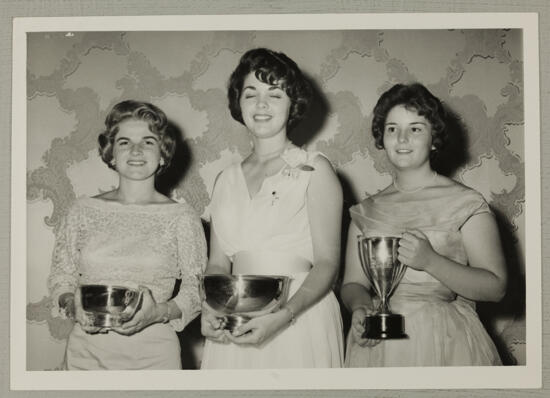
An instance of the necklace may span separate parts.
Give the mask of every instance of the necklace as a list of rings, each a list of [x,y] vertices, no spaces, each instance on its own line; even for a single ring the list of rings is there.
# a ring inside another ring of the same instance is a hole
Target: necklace
[[[407,194],[419,192],[434,182],[437,176],[437,172],[433,171],[432,178],[425,184],[419,187],[409,190],[403,189],[399,187],[397,183],[395,177],[393,180],[393,185],[396,190],[402,193],[409,193]]]

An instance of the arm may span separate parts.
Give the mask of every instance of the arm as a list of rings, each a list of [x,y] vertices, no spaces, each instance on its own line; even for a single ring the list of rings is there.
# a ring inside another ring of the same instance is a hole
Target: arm
[[[328,160],[323,157],[317,157],[315,167],[307,193],[307,205],[313,249],[313,267],[301,286],[286,305],[296,316],[316,303],[330,291],[339,271],[339,267],[341,236],[341,220],[343,199],[342,190],[339,181]]]
[[[212,215],[210,225],[210,250],[207,267],[206,266],[205,274],[219,274],[217,273],[227,274],[231,274],[231,261],[225,254],[222,249],[218,238],[215,231],[215,227]],[[218,205],[219,189],[219,182],[223,172],[223,171],[216,176],[211,201],[211,213],[215,213],[215,209]]]
[[[192,216],[187,216],[178,223],[178,255],[181,272],[181,282],[179,291],[176,297],[166,303],[167,308],[161,310],[167,311],[163,316],[173,321],[171,323],[177,331],[181,330],[200,313],[201,301],[199,294],[199,277],[206,267],[207,255],[207,249],[203,226],[199,217],[193,212]],[[181,311],[181,317],[177,315]]]
[[[218,237],[217,237],[213,223],[212,223],[210,232],[210,255],[208,259],[208,263],[204,274],[216,274],[220,273],[225,274],[231,274],[231,265],[232,265],[230,260],[221,249]]]
[[[54,306],[61,315],[74,320],[80,324],[82,329],[88,333],[104,332],[101,328],[89,325],[89,320],[85,315],[82,309],[78,287],[80,278],[78,241],[80,221],[79,209],[75,203],[62,219],[59,227],[53,253],[51,270],[48,280],[48,286]]]
[[[362,269],[358,253],[357,240],[357,236],[363,234],[352,221],[349,227],[348,232],[346,252],[345,263],[345,271],[341,291],[341,297],[344,304],[348,310],[352,313],[359,308],[369,309],[372,310],[372,300],[368,291],[369,287],[368,279]]]
[[[205,272],[205,274],[214,274],[216,273],[231,274],[231,262],[229,259],[221,249],[214,227],[212,222],[210,233],[210,254]],[[211,340],[219,342],[225,341],[224,331],[220,328],[222,323],[220,318],[216,317],[214,312],[204,300],[202,304],[201,327],[201,332],[203,336]]]
[[[78,233],[78,215],[74,205],[61,220],[56,237],[52,258],[51,270],[47,282],[54,307],[59,313],[71,318],[75,317],[74,295],[78,285],[79,275],[77,241]]]
[[[469,264],[465,265],[456,262],[435,252],[424,234],[416,230],[405,232],[401,241],[399,251],[399,259],[412,268],[425,271],[440,281],[457,294],[471,300],[480,301],[499,301],[504,296],[507,282],[504,256],[502,250],[497,226],[493,216],[488,213],[481,213],[470,218],[461,228],[461,235],[468,258]]]
[[[288,326],[291,320],[316,303],[330,291],[339,269],[341,216],[342,208],[342,192],[338,179],[329,162],[324,157],[318,157],[315,162],[315,169],[312,174],[307,193],[307,205],[313,249],[313,266],[300,288],[287,303],[284,308],[274,313],[253,319],[236,331],[237,338],[226,333],[233,342],[244,344],[260,344],[281,329]]]
[[[211,216],[210,233],[210,249],[207,267],[204,274],[231,274],[231,264],[230,260],[223,251],[216,233],[213,219]],[[205,301],[202,302],[201,327],[201,334],[208,339],[219,342],[224,341],[224,332],[221,328],[222,321],[215,314]],[[215,180],[211,206],[216,206],[217,201],[216,188],[222,172],[220,172]]]

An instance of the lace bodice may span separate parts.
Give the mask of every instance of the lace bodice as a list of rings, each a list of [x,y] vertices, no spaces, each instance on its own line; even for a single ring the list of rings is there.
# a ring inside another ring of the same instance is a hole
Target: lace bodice
[[[145,285],[150,289],[156,302],[165,302],[171,298],[176,279],[181,279],[180,291],[174,299],[182,313],[182,319],[171,322],[175,329],[180,330],[200,312],[197,274],[201,273],[206,263],[206,246],[203,229],[199,217],[191,207],[185,203],[142,205],[126,205],[94,198],[82,198],[75,202],[64,219],[55,245],[48,284],[55,306],[61,293],[74,292],[79,284],[105,283],[129,286]]]

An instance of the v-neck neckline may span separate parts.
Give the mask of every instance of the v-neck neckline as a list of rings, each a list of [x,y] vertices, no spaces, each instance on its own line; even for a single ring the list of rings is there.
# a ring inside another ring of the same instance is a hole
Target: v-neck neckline
[[[263,189],[265,184],[266,180],[271,179],[281,174],[282,172],[288,165],[285,161],[283,165],[277,172],[272,175],[264,177],[257,192],[253,196],[251,193],[247,182],[244,174],[243,165],[243,160],[238,165],[239,173],[247,195],[249,201],[253,201]]]

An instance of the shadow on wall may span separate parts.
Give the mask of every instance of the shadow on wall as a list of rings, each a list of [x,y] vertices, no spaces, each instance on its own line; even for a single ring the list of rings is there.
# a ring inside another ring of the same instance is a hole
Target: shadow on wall
[[[176,149],[169,168],[162,174],[157,177],[155,183],[157,190],[166,196],[170,196],[171,191],[177,187],[182,180],[189,168],[193,160],[192,155],[189,145],[184,141],[182,129],[171,121],[168,122],[168,127],[175,139]]]
[[[445,123],[449,138],[445,146],[441,151],[431,162],[431,167],[440,174],[451,178],[458,170],[469,162],[470,158],[467,148],[469,147],[467,127],[463,122],[460,116],[445,104],[444,105],[446,116]]]
[[[521,269],[522,254],[517,251],[517,238],[513,235],[514,227],[502,212],[492,207],[498,225],[508,273],[508,284],[505,296],[499,303],[478,303],[477,311],[482,321],[496,345],[504,365],[516,365],[524,362],[524,347],[516,352],[516,345],[525,345],[525,319],[526,301],[525,276]],[[498,318],[511,319],[511,321],[504,330],[497,332],[495,322]]]
[[[330,112],[331,112],[330,105],[325,95],[316,82],[309,76],[305,75],[306,80],[309,82],[312,90],[312,96],[307,113],[304,118],[289,133],[290,138],[294,144],[300,147],[310,142],[320,132],[326,121]]]

